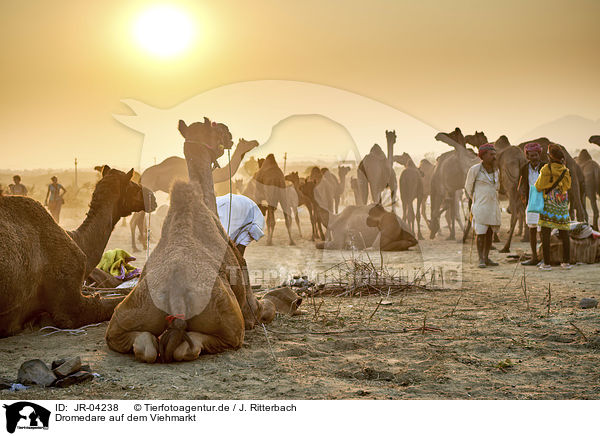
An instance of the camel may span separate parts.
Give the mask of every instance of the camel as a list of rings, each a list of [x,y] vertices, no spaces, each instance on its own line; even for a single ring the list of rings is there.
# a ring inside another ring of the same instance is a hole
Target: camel
[[[310,199],[312,206],[314,223],[310,223],[317,231],[317,236],[324,241],[329,235],[329,229],[326,236],[323,231],[323,227],[328,228],[330,219],[334,214],[334,199],[337,188],[338,189],[336,177],[331,174],[327,168],[321,169],[315,166],[311,168],[310,174],[302,188],[305,195]]]
[[[311,198],[314,194],[314,185],[311,183],[307,184],[311,187],[306,186],[307,182],[303,179],[301,180],[297,171],[295,171],[285,175],[285,181],[291,183],[296,193],[297,203],[296,209],[300,206],[305,206],[308,211],[312,228],[312,233],[311,240],[314,241],[316,237],[318,237],[316,225],[316,219],[314,216],[314,203]],[[300,225],[298,219],[297,224],[300,232]],[[296,212],[296,220],[298,216]],[[291,194],[290,197],[294,197]]]
[[[403,213],[402,218],[408,225],[411,232],[415,235],[415,218],[417,225],[417,236],[419,240],[423,239],[420,226],[421,222],[421,210],[424,198],[423,189],[423,179],[422,174],[415,164],[411,157],[406,152],[399,156],[394,156],[394,161],[406,167],[402,172],[399,178],[400,198],[401,198]],[[416,198],[417,202],[416,215],[413,207],[413,203]]]
[[[419,164],[418,168],[422,176],[423,194],[423,198],[422,205],[421,214],[425,220],[428,227],[430,224],[426,214],[426,200],[430,195],[432,174],[433,176],[434,165],[427,159],[422,159]]]
[[[346,166],[338,166],[338,183],[334,199],[335,214],[339,214],[339,206],[341,203],[345,190],[345,180],[347,175],[350,171],[350,167]]]
[[[584,206],[586,196],[590,201],[593,213],[592,226],[595,230],[598,230],[598,208],[596,195],[600,195],[600,166],[597,162],[593,160],[587,149],[582,149],[576,159],[578,164],[581,168],[584,176],[585,189]]]
[[[259,207],[264,201],[266,204],[267,245],[272,245],[272,241],[275,224],[275,211],[278,205],[281,206],[284,216],[289,238],[289,245],[295,245],[291,232],[291,223],[290,208],[284,175],[277,163],[273,154],[269,154],[265,159],[259,159],[259,169],[254,175],[244,191],[244,194],[253,200]]]
[[[133,353],[136,359],[145,363],[180,361],[194,360],[202,353],[216,353],[241,347],[246,329],[251,329],[258,323],[270,322],[275,317],[275,307],[271,301],[258,301],[251,290],[245,261],[225,232],[218,218],[211,165],[223,152],[223,147],[231,146],[231,136],[226,125],[214,123],[205,117],[204,122],[197,122],[188,126],[183,120],[179,120],[179,130],[184,138],[184,152],[188,166],[190,182],[176,181],[171,190],[169,211],[165,220],[161,237],[145,266],[138,285],[116,308],[105,335],[106,342],[112,350],[122,353]]]
[[[386,251],[404,251],[419,243],[412,234],[405,229],[406,225],[392,212],[388,212],[380,205],[371,205],[361,206],[347,206],[340,214],[333,217],[330,225],[331,235],[331,240],[317,243],[315,248],[322,249],[357,249],[361,250],[371,247]]]
[[[368,194],[370,188],[372,202],[377,203],[381,203],[382,199],[382,193],[387,186],[391,189],[392,203],[394,205],[396,198],[397,183],[395,174],[386,156],[379,145],[375,143],[370,151],[361,161],[358,168],[357,177],[358,205],[365,205],[368,201]]]
[[[458,214],[456,197],[457,191],[462,192],[468,169],[479,161],[476,155],[465,147],[466,141],[458,126],[454,131],[447,133],[440,132],[435,136],[436,140],[444,142],[453,147],[453,151],[447,152],[438,157],[432,176],[430,189],[431,201],[430,239],[434,239],[440,228],[439,220],[441,215],[443,202],[448,205],[447,215],[449,213],[450,233],[447,240],[455,240],[455,222]]]
[[[64,231],[40,203],[28,197],[0,197],[0,233],[2,240],[0,247],[0,319],[0,337],[10,336],[23,329],[25,325],[42,314],[48,313],[56,327],[69,329],[108,320],[120,299],[88,297],[81,295],[82,284],[99,262],[116,223],[133,212],[156,207],[153,195],[136,183],[132,182],[133,169],[127,174],[104,165],[101,178],[95,187],[87,217],[75,231]],[[150,204],[144,203],[150,197]]]
[[[568,195],[570,207],[570,212],[572,219],[576,215],[578,221],[587,222],[588,218],[587,212],[585,209],[583,200],[585,197],[585,184],[583,172],[581,168],[568,152],[564,146],[558,144],[559,145],[565,157],[566,166],[569,170],[571,177],[571,188],[568,192]],[[548,138],[544,137],[526,141],[517,146],[523,150],[524,150],[524,146],[529,143],[534,142],[540,144],[543,150],[542,155],[542,161],[547,164],[547,153],[548,147],[551,142]]]

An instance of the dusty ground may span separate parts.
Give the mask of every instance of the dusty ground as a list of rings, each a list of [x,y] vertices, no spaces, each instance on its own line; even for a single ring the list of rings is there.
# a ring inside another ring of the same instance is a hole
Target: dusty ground
[[[493,258],[501,262],[500,267],[480,270],[469,265],[471,246],[440,240],[423,242],[420,251],[384,255],[385,265],[410,274],[423,269],[423,257],[440,265],[449,259],[463,258],[462,285],[451,289],[409,293],[388,298],[392,304],[377,307],[380,297],[304,299],[303,308],[307,314],[296,317],[279,316],[268,328],[269,344],[262,329],[248,332],[242,349],[217,355],[206,355],[193,362],[165,365],[149,365],[135,362],[132,356],[114,353],[107,348],[103,338],[105,325],[88,329],[85,337],[60,333],[45,337],[35,331],[0,340],[0,377],[14,379],[22,361],[37,358],[49,362],[60,356],[78,355],[102,376],[89,383],[65,389],[32,388],[21,392],[0,391],[0,398],[21,399],[97,398],[198,399],[327,399],[354,398],[387,399],[600,399],[600,322],[598,309],[579,310],[576,303],[583,297],[600,298],[600,270],[597,265],[583,265],[566,272],[556,268],[550,272],[542,272],[530,267],[525,269],[529,303],[529,311],[521,283],[524,268],[508,262],[505,256],[494,251]],[[276,230],[275,247],[267,247],[261,240],[246,251],[254,283],[273,287],[293,273],[316,274],[352,256],[352,252],[323,252],[315,250],[309,240],[298,240],[298,246],[288,247],[283,222],[278,222]],[[128,229],[118,226],[108,247],[130,248]],[[74,227],[77,221],[66,213],[65,228]],[[443,331],[413,331],[425,324]],[[512,249],[529,249],[517,239]],[[379,253],[369,252],[373,262],[380,262]],[[551,305],[548,313],[548,283],[551,287]],[[308,236],[308,221],[304,215],[304,233]],[[139,265],[143,264],[144,255],[137,252]],[[439,276],[433,284],[442,286]]]

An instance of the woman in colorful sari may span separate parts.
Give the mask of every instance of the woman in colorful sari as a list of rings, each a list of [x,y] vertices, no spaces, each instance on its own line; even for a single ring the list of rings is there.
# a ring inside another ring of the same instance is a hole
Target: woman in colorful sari
[[[535,184],[537,190],[544,193],[544,209],[539,218],[538,224],[541,228],[541,233],[543,256],[543,263],[538,267],[543,270],[551,270],[550,261],[550,237],[552,229],[558,229],[563,246],[563,261],[560,266],[564,269],[570,269],[570,239],[569,235],[570,225],[568,190],[571,186],[571,178],[569,170],[565,166],[564,154],[559,146],[555,144],[550,144],[548,150],[549,163],[542,167],[538,178]]]

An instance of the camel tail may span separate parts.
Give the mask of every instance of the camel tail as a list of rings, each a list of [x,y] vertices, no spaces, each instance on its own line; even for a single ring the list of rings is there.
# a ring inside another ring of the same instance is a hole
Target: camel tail
[[[161,362],[165,363],[169,363],[173,361],[173,356],[175,351],[185,340],[192,349],[193,344],[187,332],[187,322],[183,319],[171,315],[166,317],[169,324],[167,328],[159,338],[159,354]]]

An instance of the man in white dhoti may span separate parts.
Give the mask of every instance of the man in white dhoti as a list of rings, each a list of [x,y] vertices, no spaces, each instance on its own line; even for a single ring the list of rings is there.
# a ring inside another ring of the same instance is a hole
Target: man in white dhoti
[[[479,147],[479,156],[482,162],[471,167],[468,172],[465,184],[465,191],[472,200],[472,206],[471,211],[474,230],[477,236],[477,247],[479,258],[479,267],[484,268],[488,266],[495,266],[499,264],[489,259],[489,253],[492,243],[493,235],[499,228],[501,220],[498,192],[500,186],[499,177],[499,171],[496,167],[496,150],[492,144],[486,144]]]
[[[216,197],[217,207],[219,218],[225,230],[240,252],[243,256],[247,245],[254,240],[258,240],[264,236],[263,232],[265,221],[262,213],[258,206],[249,198],[243,195],[231,194]]]
[[[527,210],[529,199],[529,194],[530,186],[534,186],[539,176],[540,171],[543,164],[541,160],[542,147],[537,143],[527,143],[524,148],[525,154],[528,161],[520,170],[518,189],[525,207]],[[522,262],[522,265],[529,266],[534,266],[538,264],[539,260],[537,256],[537,238],[539,214],[534,212],[526,212],[526,223],[529,229],[530,244],[532,252],[532,259]]]

